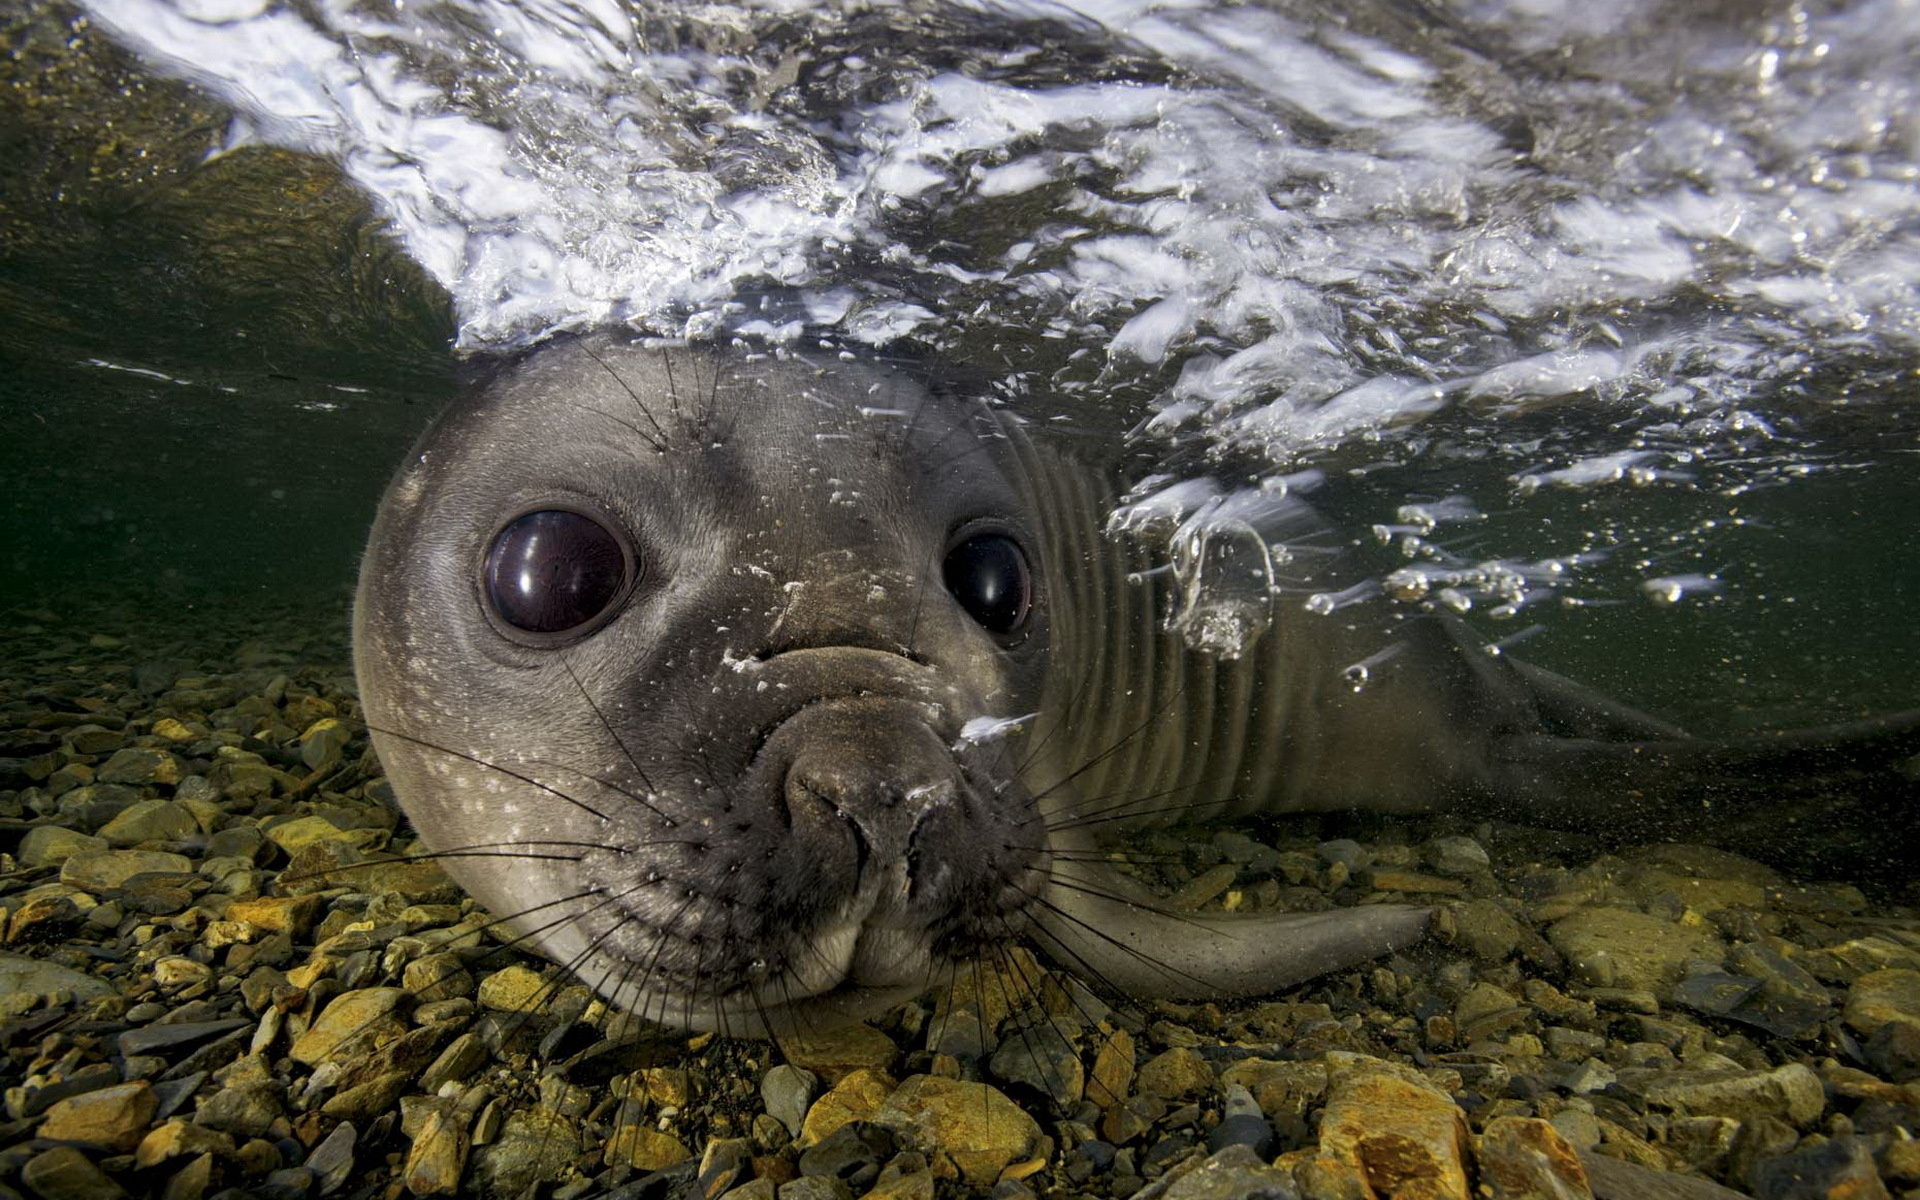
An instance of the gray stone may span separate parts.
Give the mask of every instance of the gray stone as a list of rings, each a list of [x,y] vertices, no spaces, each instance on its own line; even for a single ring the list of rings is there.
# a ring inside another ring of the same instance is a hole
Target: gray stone
[[[118,751],[98,770],[97,777],[102,783],[136,785],[177,783],[182,775],[180,761],[167,751],[141,747],[128,747]]]
[[[808,1108],[819,1087],[819,1078],[813,1072],[788,1064],[780,1064],[768,1071],[761,1083],[762,1104],[766,1112],[776,1118],[792,1137],[798,1137]]]
[[[1085,1085],[1085,1072],[1077,1050],[1053,1023],[1025,1024],[1004,1037],[989,1062],[989,1070],[998,1079],[1030,1088],[1046,1096],[1058,1112],[1070,1112],[1082,1097]]]
[[[89,891],[119,889],[135,875],[150,873],[192,874],[193,862],[182,855],[156,851],[110,850],[105,852],[73,855],[62,866],[60,880],[67,885]]]
[[[57,1147],[42,1152],[29,1159],[21,1169],[21,1180],[44,1200],[120,1200],[128,1194],[79,1150],[71,1147]]]
[[[42,825],[29,830],[20,843],[19,858],[21,865],[27,867],[38,867],[62,864],[75,854],[103,852],[111,848],[105,839],[88,835],[57,825]]]
[[[1683,977],[1695,961],[1718,966],[1726,951],[1720,935],[1701,925],[1672,921],[1621,908],[1597,907],[1582,909],[1554,923],[1547,932],[1550,942],[1567,960],[1576,977],[1597,987],[1660,991]]]
[[[1490,869],[1490,859],[1486,850],[1474,839],[1462,836],[1445,836],[1431,839],[1423,849],[1427,863],[1436,871],[1444,875],[1463,877],[1471,876]]]
[[[1840,1196],[1850,1200],[1889,1200],[1889,1192],[1879,1174],[1870,1145],[1860,1137],[1844,1136],[1758,1164],[1753,1179],[1757,1200],[1831,1200]]]
[[[1171,1172],[1155,1184],[1135,1194],[1140,1200],[1300,1200],[1290,1172],[1268,1164],[1247,1145],[1233,1144],[1220,1149],[1194,1167],[1179,1173]]]
[[[284,1116],[284,1097],[279,1085],[262,1081],[229,1085],[201,1099],[194,1118],[195,1123],[243,1138],[259,1137],[267,1133],[274,1121]]]
[[[143,800],[129,806],[99,830],[99,836],[114,847],[125,848],[152,841],[167,842],[179,841],[195,836],[199,830],[191,812],[184,806],[173,801],[157,800]]]
[[[112,986],[101,979],[57,964],[15,954],[0,952],[0,1002],[9,997],[41,997],[67,992],[83,1002],[115,994]]]

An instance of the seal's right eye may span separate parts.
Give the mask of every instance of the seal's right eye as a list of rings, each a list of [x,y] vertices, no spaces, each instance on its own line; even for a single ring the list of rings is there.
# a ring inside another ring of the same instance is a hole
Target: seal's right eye
[[[561,634],[581,629],[609,610],[625,591],[630,573],[630,559],[620,538],[597,518],[573,510],[551,509],[528,512],[500,529],[489,550],[482,575],[485,596],[499,620],[516,629],[535,634]]]

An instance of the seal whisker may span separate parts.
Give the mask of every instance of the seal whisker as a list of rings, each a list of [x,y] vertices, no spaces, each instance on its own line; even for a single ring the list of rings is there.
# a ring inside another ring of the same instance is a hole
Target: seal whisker
[[[609,819],[606,814],[586,803],[528,775],[486,760],[474,754],[463,752],[393,729],[368,722],[364,726],[369,730],[429,750],[457,758],[487,770],[493,771],[530,786],[580,809],[603,822]],[[552,764],[540,763],[566,770],[572,769]],[[591,779],[585,772],[575,773]],[[626,797],[638,801],[637,797]]]
[[[1118,939],[1099,927],[1083,920],[1042,895],[1033,895],[1033,904],[1069,924],[1074,925],[1140,963],[1168,975],[1178,975],[1204,991],[1209,983],[1199,975],[1192,975]],[[1033,932],[1050,942],[1073,961],[1079,970],[1089,973],[1101,983],[1124,996],[1126,990],[1111,981],[1057,935],[1040,925],[1033,925]],[[1100,899],[1117,899],[1117,897],[1100,897]],[[1090,893],[1096,897],[1101,893]]]
[[[655,429],[659,439],[649,437],[636,427],[597,409],[591,410],[620,423],[628,428],[659,453],[665,454],[672,439],[668,432],[663,428],[628,382],[590,346],[583,344],[582,349],[600,368],[620,386],[633,401],[635,406]],[[668,359],[667,369],[671,378],[671,363]]]
[[[1144,720],[1120,736],[1117,740],[1068,774],[1034,795],[1033,799],[1036,803],[1046,798],[1126,747],[1134,738],[1160,720],[1181,697],[1185,691],[1184,685],[1173,691],[1166,701],[1157,708]]]
[[[649,794],[657,793],[656,789],[630,747],[608,719],[599,705],[588,692],[569,658],[563,654],[559,660],[576,688],[601,727],[617,744],[636,775]],[[656,807],[652,809],[655,813],[665,818]]]
[[[1159,790],[1135,797],[1119,799],[1090,810],[1081,805],[1070,819],[1049,822],[1046,829],[1053,833],[1064,832],[1151,817],[1191,811],[1191,805],[1177,804],[1153,808],[1140,808],[1143,804],[1204,786],[1202,781]]]

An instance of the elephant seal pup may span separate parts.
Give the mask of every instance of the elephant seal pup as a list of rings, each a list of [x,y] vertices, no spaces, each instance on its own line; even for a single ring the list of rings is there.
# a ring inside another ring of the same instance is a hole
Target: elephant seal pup
[[[1574,820],[1653,747],[1685,746],[1676,730],[1467,647],[1443,619],[1283,619],[1240,661],[1195,654],[1162,628],[1174,598],[1164,577],[1100,531],[1113,498],[1107,482],[979,399],[943,393],[903,372],[836,357],[777,357],[643,346],[604,336],[547,344],[460,399],[426,434],[385,495],[363,564],[355,613],[355,659],[367,720],[405,812],[453,877],[528,943],[624,1008],[673,1025],[771,1034],[872,1013],[939,982],[946,965],[1024,938],[1059,963],[1140,995],[1223,996],[1268,992],[1418,940],[1427,912],[1394,905],[1237,918],[1167,914],[1095,863],[1096,832],[1251,811],[1350,808],[1408,811],[1470,801],[1559,806]],[[1318,591],[1340,585],[1346,553],[1330,546],[1292,581]],[[1314,541],[1311,510],[1280,500],[1266,522],[1296,543]],[[1341,674],[1386,646],[1395,654],[1362,690]]]

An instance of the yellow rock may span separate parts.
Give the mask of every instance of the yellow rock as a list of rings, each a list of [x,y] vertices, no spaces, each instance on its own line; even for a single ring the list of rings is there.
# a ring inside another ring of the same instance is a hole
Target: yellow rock
[[[691,1158],[693,1153],[678,1138],[647,1126],[625,1126],[618,1128],[606,1144],[603,1154],[603,1164],[609,1166],[623,1163],[641,1171],[660,1170]]]
[[[863,1068],[852,1073],[811,1105],[803,1121],[799,1144],[804,1147],[817,1144],[849,1122],[870,1120],[894,1089],[894,1081],[883,1073]]]
[[[1315,1166],[1325,1179],[1359,1181],[1372,1191],[1360,1191],[1361,1196],[1389,1196],[1396,1200],[1470,1200],[1466,1163],[1468,1132],[1464,1115],[1448,1096],[1410,1071],[1393,1071],[1393,1064],[1346,1055],[1332,1070],[1333,1082],[1323,1114]]]

